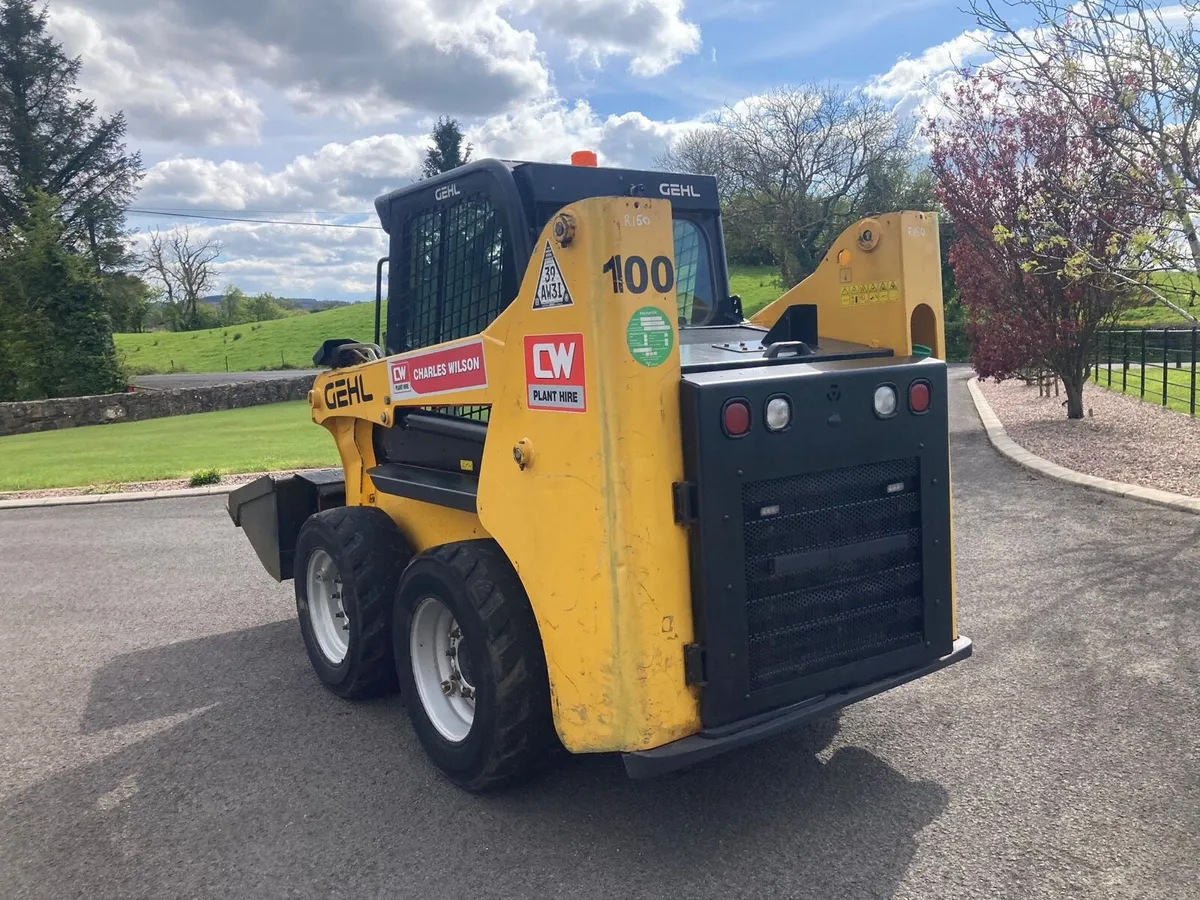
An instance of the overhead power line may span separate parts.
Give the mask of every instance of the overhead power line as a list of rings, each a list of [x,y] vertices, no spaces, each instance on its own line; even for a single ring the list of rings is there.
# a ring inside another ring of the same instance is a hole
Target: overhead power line
[[[136,207],[140,210],[157,213],[188,213],[211,214],[229,214],[238,216],[257,215],[324,215],[333,216],[364,215],[368,213],[362,211],[299,209],[230,208],[226,207],[215,208],[195,207]]]
[[[383,230],[378,226],[330,223],[288,221],[227,216],[206,215],[191,213],[158,211],[131,207],[126,207],[126,212],[140,215],[157,216],[232,222],[239,222],[307,227],[354,229],[378,231]]]

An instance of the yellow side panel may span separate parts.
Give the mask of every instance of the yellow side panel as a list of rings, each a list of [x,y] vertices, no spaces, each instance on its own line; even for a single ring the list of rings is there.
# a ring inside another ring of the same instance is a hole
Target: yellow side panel
[[[933,357],[945,358],[944,324],[937,214],[926,212],[899,212],[862,220],[842,233],[814,273],[751,318],[753,324],[770,328],[791,304],[817,305],[820,336],[893,349],[898,356],[910,356],[914,342],[930,347]]]
[[[662,277],[674,268],[671,208],[666,200],[592,199],[565,209],[577,224],[574,240],[562,248],[548,227],[537,245],[518,299],[487,329],[486,337],[503,351],[488,354],[489,377],[496,386],[479,487],[479,517],[513,562],[530,597],[538,621],[549,667],[556,726],[564,745],[573,752],[647,749],[695,732],[700,728],[697,698],[685,682],[683,646],[693,639],[686,532],[673,521],[671,485],[683,478],[679,404],[680,372],[675,291]],[[585,412],[530,407],[556,394],[535,394],[528,375],[549,371],[555,354],[584,359],[582,395],[569,398]],[[533,308],[548,245],[568,287],[571,304]],[[617,292],[605,265],[616,255],[635,266],[634,279]],[[513,459],[518,445],[533,459],[523,471]]]

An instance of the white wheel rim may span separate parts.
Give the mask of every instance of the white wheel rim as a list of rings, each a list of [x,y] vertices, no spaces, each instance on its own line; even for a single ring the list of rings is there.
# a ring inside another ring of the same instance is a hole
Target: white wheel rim
[[[329,663],[336,666],[343,662],[348,654],[350,621],[343,604],[343,585],[336,566],[328,552],[322,549],[315,549],[309,558],[306,577],[309,617],[313,633],[322,654]]]
[[[420,601],[413,615],[410,631],[410,656],[414,679],[423,709],[436,730],[447,740],[456,743],[465,740],[470,731],[475,715],[475,686],[467,679],[471,676],[460,629],[451,611],[439,599],[428,597]],[[460,664],[460,652],[464,658]]]

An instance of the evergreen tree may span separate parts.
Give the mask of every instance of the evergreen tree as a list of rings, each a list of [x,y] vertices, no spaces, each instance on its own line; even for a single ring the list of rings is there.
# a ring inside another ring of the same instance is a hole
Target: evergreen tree
[[[108,117],[98,116],[93,102],[78,95],[76,83],[82,61],[66,57],[61,45],[47,34],[47,12],[30,0],[0,0],[0,231],[7,231],[20,224],[30,191],[37,190],[57,199],[67,247],[87,255],[94,271],[110,270],[120,265],[127,255],[123,232],[123,210],[135,192],[143,173],[139,154],[127,154],[124,143],[126,124],[121,112]]]
[[[37,190],[31,192],[31,201],[17,213],[20,224],[4,240],[0,262],[0,297],[4,305],[0,314],[0,400],[97,394],[122,390],[126,384],[116,354],[101,281],[86,258],[71,252],[66,245],[66,232],[56,200]]]
[[[424,178],[430,178],[468,163],[473,149],[468,143],[464,152],[463,147],[464,137],[458,122],[451,118],[441,118],[431,132],[430,136],[433,146],[428,149],[422,170]]]

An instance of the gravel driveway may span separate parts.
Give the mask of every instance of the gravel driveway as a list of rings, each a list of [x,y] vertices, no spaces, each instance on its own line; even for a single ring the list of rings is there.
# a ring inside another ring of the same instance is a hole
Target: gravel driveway
[[[1084,390],[1084,410],[1092,415],[1075,421],[1066,419],[1065,396],[1039,398],[1037,388],[1012,379],[998,384],[980,379],[979,386],[1011,438],[1031,453],[1088,475],[1200,497],[1200,420],[1088,383]]]

